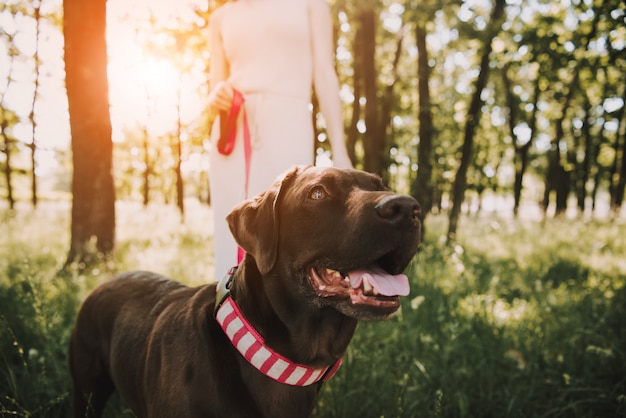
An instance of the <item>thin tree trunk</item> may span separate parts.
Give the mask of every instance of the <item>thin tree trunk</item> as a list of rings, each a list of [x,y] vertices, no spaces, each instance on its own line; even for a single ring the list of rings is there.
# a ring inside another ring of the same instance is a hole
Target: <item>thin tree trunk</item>
[[[28,146],[30,150],[30,157],[32,170],[31,173],[31,200],[33,207],[36,207],[38,202],[36,166],[36,155],[37,147],[35,137],[37,125],[37,122],[35,118],[35,108],[38,96],[40,75],[39,50],[40,27],[41,19],[41,0],[35,2],[34,11],[34,16],[36,28],[35,35],[35,50],[34,54],[35,70],[35,74],[33,100],[29,117],[32,129],[31,134],[31,142]]]
[[[611,187],[611,209],[615,214],[620,210],[623,203],[626,184],[626,122],[625,118],[626,112],[624,108],[626,106],[622,106],[617,116],[618,122],[618,129],[616,135],[615,148],[616,152]],[[625,83],[622,98],[623,102],[626,103],[626,85]]]
[[[0,122],[0,132],[4,140],[1,151],[5,154],[4,175],[7,188],[7,201],[11,210],[15,208],[15,201],[13,193],[12,176],[12,145],[13,139],[9,136],[8,131],[9,121],[8,116],[11,112],[3,108],[0,108],[0,112],[2,112],[2,118]]]
[[[421,203],[422,215],[424,221],[433,208],[433,166],[432,162],[433,136],[433,125],[431,104],[429,83],[430,77],[430,71],[428,53],[426,42],[426,21],[416,21],[416,41],[418,52],[418,82],[419,104],[418,114],[419,124],[418,164],[417,177],[412,186],[412,195]]]
[[[381,157],[383,166],[381,172],[384,183],[388,185],[390,181],[389,176],[389,168],[390,162],[389,153],[389,149],[393,144],[389,143],[388,139],[392,133],[392,114],[394,98],[394,87],[398,79],[398,65],[402,51],[402,47],[404,38],[405,30],[401,29],[398,35],[396,43],[396,48],[391,70],[392,78],[391,82],[385,86],[381,102],[381,106],[379,127],[379,131],[377,135],[378,140],[383,144],[382,157]]]
[[[352,105],[352,112],[350,124],[347,131],[347,139],[346,143],[348,154],[353,165],[356,166],[357,161],[356,150],[356,144],[359,138],[358,123],[361,117],[361,105],[360,101],[361,95],[362,76],[361,69],[362,65],[361,60],[362,49],[361,45],[362,41],[362,30],[359,26],[355,32],[353,43],[353,78],[353,89],[354,99]]]
[[[584,215],[587,196],[587,184],[590,178],[591,162],[594,156],[593,138],[590,131],[590,120],[591,105],[587,96],[585,94],[584,108],[585,114],[582,129],[582,138],[584,141],[584,158],[577,170],[577,174],[576,178],[577,182],[576,187],[578,211],[580,215]]]
[[[625,194],[626,184],[626,128],[622,127],[622,140],[620,169],[618,172],[618,179],[615,194],[615,198],[613,210],[617,213],[621,208],[623,204]],[[626,125],[626,123],[622,122],[622,126]]]
[[[605,125],[607,118],[603,116],[603,122],[597,135],[597,139],[594,144],[593,152],[594,160],[593,159],[594,168],[591,174],[593,175],[593,187],[591,193],[591,209],[592,215],[594,215],[597,207],[597,196],[600,186],[602,176],[605,170],[604,165],[600,163],[599,159],[601,146],[606,143]],[[609,83],[604,82],[603,88],[602,97],[607,97],[609,87]],[[607,74],[607,69],[602,69],[605,75]],[[610,183],[609,186],[609,201],[611,196],[610,191]],[[607,110],[603,108],[603,113],[606,114]]]
[[[9,128],[16,124],[18,121],[17,115],[13,112],[5,105],[6,93],[14,79],[13,75],[15,70],[14,64],[15,62],[15,55],[10,53],[7,64],[9,69],[6,79],[6,84],[0,97],[0,136],[3,141],[0,145],[0,153],[5,153],[4,174],[7,190],[7,201],[10,209],[13,210],[15,206],[15,201],[13,193],[12,173],[13,169],[11,160],[13,147],[14,138],[9,133]],[[7,42],[10,48],[15,48],[14,40],[14,36],[6,33]]]
[[[150,198],[150,183],[151,165],[149,151],[149,133],[147,127],[143,127],[143,138],[142,143],[143,149],[144,165],[144,169],[142,174],[143,180],[143,186],[142,190],[143,200],[143,205],[146,206],[149,204]]]
[[[518,216],[523,186],[523,178],[527,168],[529,152],[532,145],[536,128],[537,112],[537,105],[540,93],[539,78],[535,79],[535,85],[532,106],[533,108],[530,117],[529,124],[530,136],[527,142],[523,145],[519,145],[519,141],[515,132],[515,128],[518,123],[518,113],[519,109],[516,101],[508,74],[508,66],[502,70],[502,75],[506,98],[507,107],[509,111],[508,125],[515,151],[514,160],[515,175],[514,182],[514,203],[513,212],[515,217]]]
[[[551,149],[549,152],[549,164],[546,176],[543,207],[545,213],[549,207],[551,191],[555,191],[556,195],[555,206],[555,216],[559,216],[565,213],[567,209],[567,199],[570,189],[570,177],[569,173],[561,163],[561,143],[564,136],[564,124],[574,91],[574,87],[578,81],[578,71],[574,71],[573,78],[569,84],[569,89],[563,101],[560,115],[555,124],[555,134],[551,144]]]
[[[448,241],[455,240],[462,205],[467,182],[467,172],[472,160],[473,152],[474,134],[480,118],[480,109],[482,104],[481,95],[483,90],[486,86],[489,74],[489,57],[492,50],[492,41],[499,29],[501,19],[504,13],[505,0],[496,0],[490,21],[491,31],[489,38],[485,40],[484,50],[481,58],[479,74],[475,82],[474,94],[471,101],[467,116],[463,140],[461,161],[457,172],[453,186],[452,195],[452,207],[449,216],[449,224],[447,236]]]
[[[383,176],[382,173],[384,165],[383,158],[385,143],[384,138],[379,137],[380,130],[379,99],[377,93],[377,76],[375,55],[376,43],[376,25],[377,17],[374,5],[366,5],[361,10],[358,16],[363,35],[362,40],[362,55],[363,83],[366,102],[365,107],[365,120],[366,130],[363,136],[364,160],[363,170]]]
[[[181,215],[181,221],[184,220],[184,187],[181,168],[182,162],[182,143],[181,139],[182,131],[181,113],[182,99],[181,95],[182,93],[182,72],[179,81],[177,112],[177,134],[175,140],[175,144],[176,164],[175,169],[176,183],[177,205]]]

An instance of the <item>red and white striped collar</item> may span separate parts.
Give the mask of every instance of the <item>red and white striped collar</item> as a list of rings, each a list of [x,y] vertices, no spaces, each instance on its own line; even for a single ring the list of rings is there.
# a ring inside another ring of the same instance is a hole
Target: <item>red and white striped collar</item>
[[[238,306],[228,293],[223,300],[216,300],[219,305],[216,311],[216,319],[231,342],[248,362],[264,374],[278,382],[294,386],[309,386],[321,380],[328,381],[341,366],[341,358],[332,366],[321,368],[316,368],[295,363],[276,352],[265,344],[263,338],[254,328],[243,315]]]

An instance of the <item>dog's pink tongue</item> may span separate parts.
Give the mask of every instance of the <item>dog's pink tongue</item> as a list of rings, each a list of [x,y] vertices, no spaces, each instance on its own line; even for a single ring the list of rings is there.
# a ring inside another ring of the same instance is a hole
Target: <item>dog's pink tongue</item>
[[[359,288],[362,284],[364,278],[366,278],[373,288],[380,294],[386,296],[405,296],[409,294],[410,290],[408,279],[405,274],[392,275],[379,268],[374,268],[370,269],[366,269],[356,270],[348,273],[348,277],[352,288]]]

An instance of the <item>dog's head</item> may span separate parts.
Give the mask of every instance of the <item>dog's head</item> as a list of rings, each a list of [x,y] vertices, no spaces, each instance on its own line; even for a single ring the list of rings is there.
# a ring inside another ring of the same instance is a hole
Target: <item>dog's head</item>
[[[279,294],[277,303],[291,305],[292,309],[320,309],[329,305],[344,314],[357,319],[385,319],[399,308],[399,296],[408,294],[408,279],[401,274],[417,251],[421,230],[419,204],[413,198],[388,192],[378,177],[362,171],[307,166],[295,168],[288,172],[267,191],[238,205],[226,218],[237,242],[255,262],[267,288],[276,290],[268,293]]]

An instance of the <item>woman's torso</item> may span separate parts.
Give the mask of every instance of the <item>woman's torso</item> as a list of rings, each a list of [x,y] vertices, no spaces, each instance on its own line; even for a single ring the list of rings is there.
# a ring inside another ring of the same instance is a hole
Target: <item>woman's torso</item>
[[[222,40],[225,53],[229,66],[229,83],[244,93],[259,93],[284,95],[304,100],[308,103],[310,98],[312,79],[312,59],[307,0],[238,0],[222,7],[218,12],[223,13],[220,20]]]

